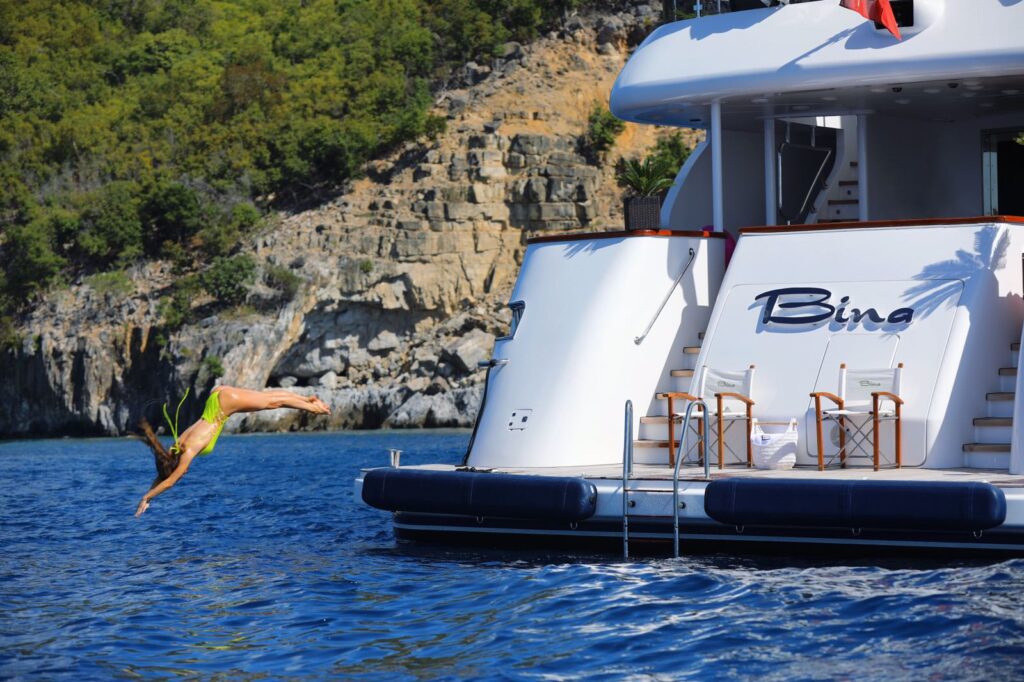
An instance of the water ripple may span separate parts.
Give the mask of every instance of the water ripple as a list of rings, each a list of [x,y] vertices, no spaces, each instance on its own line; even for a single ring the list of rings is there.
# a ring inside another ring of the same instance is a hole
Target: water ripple
[[[38,441],[0,444],[0,676],[82,680],[141,676],[152,678],[322,679],[673,680],[727,678],[770,680],[882,679],[985,680],[1012,676],[1024,651],[1024,612],[1019,607],[1024,561],[949,564],[837,562],[718,557],[624,561],[608,556],[482,551],[394,543],[388,516],[353,501],[351,483],[359,468],[385,462],[387,447],[401,447],[408,462],[454,461],[465,448],[466,433],[380,433],[335,435],[239,436],[226,439],[214,457],[202,459],[180,488],[157,500],[142,520],[131,518],[135,502],[153,475],[150,457],[138,443],[122,440]]]

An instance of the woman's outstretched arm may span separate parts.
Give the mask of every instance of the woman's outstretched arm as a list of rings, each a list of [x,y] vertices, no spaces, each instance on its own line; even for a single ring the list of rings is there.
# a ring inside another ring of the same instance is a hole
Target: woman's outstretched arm
[[[142,498],[137,508],[135,515],[137,517],[141,516],[149,506],[152,499],[174,486],[187,471],[191,462],[197,453],[195,447],[186,447],[182,454],[178,465],[172,473],[165,479],[150,489]]]

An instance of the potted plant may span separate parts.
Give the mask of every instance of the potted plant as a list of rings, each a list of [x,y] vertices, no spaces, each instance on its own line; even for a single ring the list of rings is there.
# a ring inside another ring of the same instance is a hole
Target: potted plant
[[[650,156],[641,161],[634,159],[625,160],[618,174],[618,183],[632,193],[624,199],[625,226],[627,230],[641,230],[658,229],[660,225],[661,194],[671,186],[674,180],[670,162],[662,157]]]

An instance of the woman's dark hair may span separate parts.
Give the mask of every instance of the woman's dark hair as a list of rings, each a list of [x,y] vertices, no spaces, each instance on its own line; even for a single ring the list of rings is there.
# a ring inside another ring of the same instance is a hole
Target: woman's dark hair
[[[181,453],[173,448],[169,450],[157,439],[156,435],[148,421],[144,417],[140,419],[139,425],[144,439],[152,450],[154,456],[157,474],[152,484],[154,486],[166,479],[177,468],[180,461]]]

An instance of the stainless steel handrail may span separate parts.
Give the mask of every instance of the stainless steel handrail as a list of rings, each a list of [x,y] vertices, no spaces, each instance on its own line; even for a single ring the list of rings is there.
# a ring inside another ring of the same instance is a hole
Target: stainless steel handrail
[[[665,295],[658,309],[640,336],[634,337],[634,343],[639,346],[645,339],[653,327],[663,310],[675,289],[679,284],[693,262],[695,258],[695,249],[689,248],[689,259],[681,272],[675,280]]]
[[[702,398],[689,403],[685,412],[677,448],[673,477],[673,551],[674,557],[679,558],[679,472],[684,454],[682,447],[688,433],[689,424],[694,407],[700,406],[704,415],[708,415],[707,405]],[[704,481],[710,480],[709,454],[705,447],[704,458]],[[704,434],[698,434],[698,442],[704,446]],[[673,419],[671,413],[668,418]],[[672,448],[672,442],[668,446]]]
[[[623,558],[629,558],[628,541],[628,481],[632,473],[633,447],[633,408],[631,399],[625,402],[624,426],[622,498],[623,532]]]
[[[1011,450],[1008,469],[1009,473],[1016,475],[1024,473],[1024,435],[1021,431],[1021,425],[1024,421],[1024,373],[1019,370],[1015,381],[1014,396],[1013,421],[1014,427],[1011,431]],[[1024,356],[1024,351],[1018,351],[1017,367],[1021,366],[1020,358]],[[1024,327],[1022,327],[1020,339],[1020,343],[1024,344]]]

